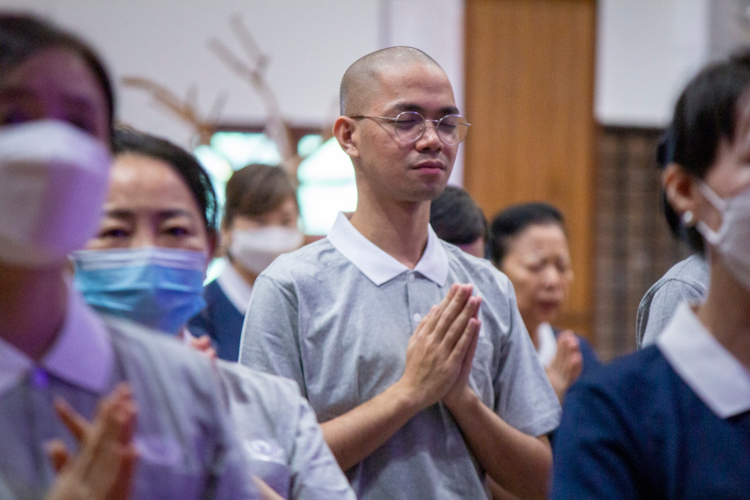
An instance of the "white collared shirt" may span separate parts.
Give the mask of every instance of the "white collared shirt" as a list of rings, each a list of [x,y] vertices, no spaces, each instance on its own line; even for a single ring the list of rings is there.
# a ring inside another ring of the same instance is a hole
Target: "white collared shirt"
[[[706,405],[718,416],[725,419],[750,410],[750,372],[722,345],[713,336],[700,321],[687,302],[683,302],[678,307],[671,321],[657,341],[658,347],[672,368]]]
[[[400,262],[369,240],[354,227],[344,213],[340,213],[328,235],[328,239],[335,248],[348,259],[366,276],[378,287],[399,275],[410,270],[407,266]],[[425,251],[413,271],[418,272],[440,286],[444,286],[448,273],[448,259],[444,249],[432,228],[428,224],[428,239]]]
[[[248,284],[246,280],[236,271],[230,262],[227,262],[217,280],[218,285],[230,301],[239,312],[244,315],[247,310],[252,292],[252,286]]]
[[[557,355],[557,340],[550,324],[545,322],[538,326],[537,331],[538,353],[540,360],[545,368],[549,366]]]
[[[73,385],[86,389],[101,395],[109,386],[113,373],[114,351],[106,327],[99,317],[85,303],[80,294],[69,286],[66,313],[62,328],[51,348],[37,364],[23,352],[4,340],[0,338],[0,396],[21,382],[23,378],[38,368]]]

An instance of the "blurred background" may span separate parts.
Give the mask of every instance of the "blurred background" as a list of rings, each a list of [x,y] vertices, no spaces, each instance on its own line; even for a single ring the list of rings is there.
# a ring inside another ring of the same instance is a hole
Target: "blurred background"
[[[575,278],[568,304],[559,324],[590,338],[605,360],[634,349],[636,308],[643,294],[671,265],[687,255],[686,249],[672,239],[661,212],[655,148],[681,86],[707,61],[723,57],[750,40],[750,0],[93,0],[0,0],[0,9],[35,11],[77,32],[98,47],[117,79],[120,122],[169,139],[195,152],[210,173],[220,193],[232,171],[249,163],[281,163],[298,182],[303,228],[308,235],[325,235],[339,210],[353,210],[357,202],[351,163],[331,137],[330,128],[338,113],[338,84],[348,65],[365,54],[391,45],[411,45],[426,51],[442,65],[452,81],[458,105],[472,126],[449,182],[462,186],[476,199],[488,218],[510,204],[535,200],[547,201],[561,208],[567,218]]]

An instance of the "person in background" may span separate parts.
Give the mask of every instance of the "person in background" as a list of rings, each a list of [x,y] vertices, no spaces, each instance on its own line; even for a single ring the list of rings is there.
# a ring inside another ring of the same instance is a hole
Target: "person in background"
[[[107,71],[90,47],[74,36],[36,18],[4,12],[0,16],[0,377],[0,499],[85,498],[254,498],[255,491],[247,475],[247,465],[220,403],[218,383],[208,360],[183,347],[145,334],[137,324],[97,315],[70,285],[67,254],[82,247],[97,229],[107,191],[111,159],[110,146],[114,116],[114,97]]]
[[[558,398],[562,401],[566,391],[582,372],[599,365],[598,358],[589,343],[569,330],[559,330],[553,326],[567,297],[573,274],[563,216],[557,208],[545,203],[528,203],[509,207],[495,216],[490,229],[490,249],[491,259],[495,266],[508,276],[515,290],[521,315]]]
[[[750,489],[750,271],[750,126],[750,51],[705,67],[687,84],[676,104],[671,126],[673,155],[661,178],[668,202],[687,228],[695,228],[703,238],[711,277],[708,292],[702,304],[681,303],[656,344],[613,362],[576,382],[567,395],[555,448],[552,498],[662,499],[747,498]]]
[[[334,135],[354,164],[358,197],[355,213],[339,215],[327,237],[279,258],[257,278],[243,328],[240,363],[296,380],[320,419],[327,442],[361,498],[482,498],[486,496],[485,474],[522,498],[545,498],[552,454],[546,434],[556,427],[561,409],[520,319],[510,282],[489,263],[440,240],[430,227],[430,202],[444,190],[461,141],[467,136],[469,125],[456,107],[451,84],[442,68],[424,52],[410,47],[392,47],[366,55],[352,64],[343,76],[341,86],[341,115],[334,124]]]
[[[445,189],[442,194],[431,202],[430,213],[430,224],[439,238],[460,248],[471,255],[480,258],[485,257],[488,236],[487,221],[482,211],[466,191],[458,187],[449,185]]]
[[[196,334],[207,334],[212,340],[219,358],[231,361],[238,361],[242,326],[255,279],[277,256],[300,248],[304,238],[298,227],[299,210],[295,190],[285,172],[280,167],[254,164],[235,171],[226,186],[226,199],[221,227],[221,239],[228,262],[217,279],[207,285],[203,294],[208,305],[189,322],[190,331]]]
[[[636,322],[636,345],[639,350],[654,343],[666,326],[680,303],[686,301],[693,303],[702,302],[707,292],[710,279],[708,265],[703,255],[703,243],[700,235],[694,227],[686,228],[662,193],[662,204],[666,220],[670,229],[675,237],[686,242],[693,248],[700,250],[676,264],[646,292],[638,307]],[[660,142],[657,152],[657,162],[663,170],[672,162],[672,132],[668,130]]]
[[[207,175],[194,156],[168,141],[134,131],[117,129],[114,138],[115,158],[108,197],[98,235],[87,243],[87,249],[73,254],[76,272],[74,282],[88,302],[102,312],[125,317],[163,331],[152,335],[180,337],[184,343],[193,336],[185,325],[202,303],[202,285],[206,268],[215,248],[215,217],[216,197]],[[353,493],[326,444],[315,416],[294,382],[255,371],[220,359],[217,364],[224,404],[228,409],[249,462],[249,471],[286,499],[352,499]]]

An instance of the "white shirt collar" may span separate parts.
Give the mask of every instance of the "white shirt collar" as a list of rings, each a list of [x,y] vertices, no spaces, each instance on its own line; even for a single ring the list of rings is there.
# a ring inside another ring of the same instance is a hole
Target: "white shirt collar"
[[[50,350],[40,361],[38,365],[24,353],[0,338],[0,395],[14,387],[37,366],[58,378],[98,394],[103,394],[110,384],[114,365],[114,352],[109,334],[102,320],[86,304],[78,292],[69,287],[67,307],[65,319],[59,335]]]
[[[554,359],[557,353],[557,340],[553,330],[550,324],[545,322],[539,325],[537,329],[538,355],[542,364],[545,368],[549,366]]]
[[[240,313],[245,314],[249,304],[252,288],[242,276],[237,272],[228,260],[217,280],[217,282],[221,289],[233,305]]]
[[[678,307],[672,319],[657,341],[657,346],[675,371],[706,405],[721,418],[727,418],[750,410],[750,374],[737,359],[718,342],[699,320],[687,302],[683,302]]]
[[[347,216],[340,212],[328,235],[328,239],[334,247],[350,261],[377,286],[387,282],[405,272],[409,271],[408,267],[397,260],[369,240],[353,227]],[[441,287],[445,284],[448,273],[448,260],[445,250],[431,227],[428,224],[428,241],[423,255],[413,270],[423,275]]]

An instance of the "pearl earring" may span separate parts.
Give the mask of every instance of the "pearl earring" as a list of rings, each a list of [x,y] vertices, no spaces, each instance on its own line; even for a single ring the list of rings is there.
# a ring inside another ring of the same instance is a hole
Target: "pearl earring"
[[[690,227],[692,224],[694,216],[693,215],[692,211],[687,210],[683,215],[682,218],[683,225],[687,226],[685,227]]]

